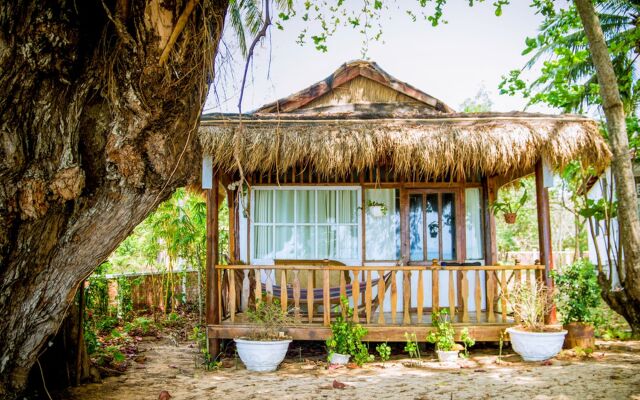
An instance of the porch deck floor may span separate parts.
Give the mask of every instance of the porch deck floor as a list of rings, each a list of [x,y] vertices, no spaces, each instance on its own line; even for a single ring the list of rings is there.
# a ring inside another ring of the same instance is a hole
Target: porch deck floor
[[[391,312],[384,312],[385,324],[378,324],[378,313],[374,313],[371,319],[371,323],[367,323],[363,315],[359,322],[369,331],[363,340],[370,341],[406,341],[405,333],[414,333],[419,341],[425,341],[427,333],[434,329],[431,323],[431,312],[424,312],[422,322],[418,323],[416,314],[411,311],[411,323],[403,324],[404,316],[403,312],[398,312],[396,316],[396,322],[392,323]],[[462,315],[456,315],[453,322],[454,327],[458,333],[463,328],[467,328],[471,336],[477,341],[499,341],[505,329],[515,323],[510,316],[504,322],[499,313],[495,314],[495,322],[487,322],[486,312],[483,312],[479,321],[476,318],[475,312],[470,312],[468,322],[461,322]],[[300,319],[284,328],[286,334],[297,340],[326,340],[331,334],[330,327],[323,325],[323,314],[314,315],[313,322],[309,323],[307,315],[301,314]],[[229,339],[251,335],[256,329],[256,325],[249,322],[245,313],[236,313],[233,323],[230,318],[225,318],[220,324],[208,325],[209,338]],[[339,314],[332,314],[332,320]]]

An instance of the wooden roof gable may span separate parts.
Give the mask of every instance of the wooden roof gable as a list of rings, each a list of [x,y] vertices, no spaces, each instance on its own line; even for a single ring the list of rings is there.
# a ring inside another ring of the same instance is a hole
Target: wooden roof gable
[[[280,113],[289,113],[311,108],[325,106],[330,103],[339,104],[335,102],[345,101],[349,103],[406,103],[411,102],[418,106],[433,110],[436,113],[449,113],[455,111],[438,99],[404,82],[398,80],[384,71],[374,62],[358,60],[344,64],[328,77],[294,94],[263,106],[253,112],[257,114]],[[361,93],[354,96],[340,96],[339,89],[353,89],[356,85]],[[379,90],[374,90],[377,85]],[[377,96],[372,92],[377,91]]]

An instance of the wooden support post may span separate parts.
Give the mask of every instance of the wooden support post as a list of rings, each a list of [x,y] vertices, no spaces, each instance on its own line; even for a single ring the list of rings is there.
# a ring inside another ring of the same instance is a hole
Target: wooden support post
[[[495,217],[491,211],[490,207],[497,197],[497,189],[495,179],[490,177],[482,177],[482,184],[483,208],[484,223],[483,225],[484,231],[484,256],[486,265],[496,265],[497,261],[496,229]]]
[[[535,167],[536,195],[539,241],[540,259],[545,268],[543,278],[548,290],[553,291],[553,280],[551,276],[551,272],[554,268],[552,251],[549,197],[548,189],[544,185],[544,181],[543,164],[542,160],[538,160]],[[555,305],[546,317],[546,323],[553,324],[557,322]]]
[[[491,211],[491,205],[497,198],[497,187],[495,177],[482,177],[481,181],[482,187],[483,230],[484,248],[484,253],[485,265],[497,265],[497,251],[496,228],[495,216]],[[493,291],[492,296],[493,302],[489,308],[489,289],[487,285],[489,279],[485,279],[485,294],[487,306],[487,310],[492,310],[497,306],[498,296],[498,285],[493,285]],[[486,278],[487,272],[484,273]]]
[[[237,203],[237,192],[233,190],[226,189],[227,195],[227,199],[229,222],[229,233],[228,238],[229,254],[230,258],[229,263],[235,264],[239,259],[238,255],[239,255],[237,243],[239,236],[238,226]]]
[[[219,183],[217,175],[214,173],[212,188],[206,191],[206,204],[207,208],[206,223],[206,320],[209,325],[220,323],[220,311],[218,305],[218,287],[218,274],[216,273],[215,266],[218,262],[218,256],[219,252],[218,245],[219,224],[218,217],[219,193],[218,188]],[[220,351],[220,343],[218,338],[212,337],[208,337],[208,345],[209,353],[216,358]]]

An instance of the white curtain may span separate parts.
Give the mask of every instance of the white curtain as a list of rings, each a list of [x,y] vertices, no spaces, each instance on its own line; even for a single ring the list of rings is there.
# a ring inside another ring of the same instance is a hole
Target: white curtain
[[[313,259],[318,258],[341,259],[354,259],[358,257],[359,240],[358,231],[358,198],[356,190],[330,190],[256,189],[254,200],[254,236],[253,240],[254,258],[263,260],[276,259]]]
[[[315,250],[316,248],[315,231],[316,213],[315,204],[316,190],[296,190],[296,229],[295,236],[297,240],[295,257],[298,259],[312,259],[316,258]]]
[[[467,259],[474,260],[479,260],[483,259],[482,242],[481,200],[480,189],[476,188],[470,188],[465,190],[466,224],[466,249]]]
[[[285,223],[294,224],[294,202],[295,190],[275,190],[275,212],[276,216],[275,220],[276,224]]]
[[[254,258],[259,259],[271,258],[273,246],[273,192],[270,190],[254,190],[254,203],[253,207],[254,211],[254,239],[253,244]]]
[[[395,260],[399,258],[399,215],[396,205],[396,189],[367,189],[365,192],[365,205],[368,201],[372,201],[385,204],[388,211],[386,215],[382,216],[372,216],[368,210],[365,214],[366,218],[365,224],[366,250],[366,260]]]

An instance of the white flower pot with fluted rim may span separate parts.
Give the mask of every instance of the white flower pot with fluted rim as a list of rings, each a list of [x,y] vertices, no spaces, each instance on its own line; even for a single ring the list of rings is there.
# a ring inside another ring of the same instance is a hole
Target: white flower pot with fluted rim
[[[285,358],[291,340],[261,341],[245,339],[234,339],[239,357],[249,371],[266,372],[275,371],[279,365]]]
[[[551,358],[555,356],[561,351],[567,331],[563,330],[556,332],[531,332],[522,330],[515,327],[507,328],[512,347],[516,353],[520,355],[524,361],[543,361]]]
[[[372,205],[374,206],[369,206],[369,212],[372,217],[378,218],[383,217],[385,213],[384,212],[383,207],[379,205]]]
[[[349,361],[351,356],[337,353],[331,353],[330,357],[329,358],[329,363],[335,365],[346,365]]]
[[[453,363],[457,362],[458,358],[459,351],[458,350],[446,351],[438,350],[436,351],[438,358],[438,360],[442,363]]]

